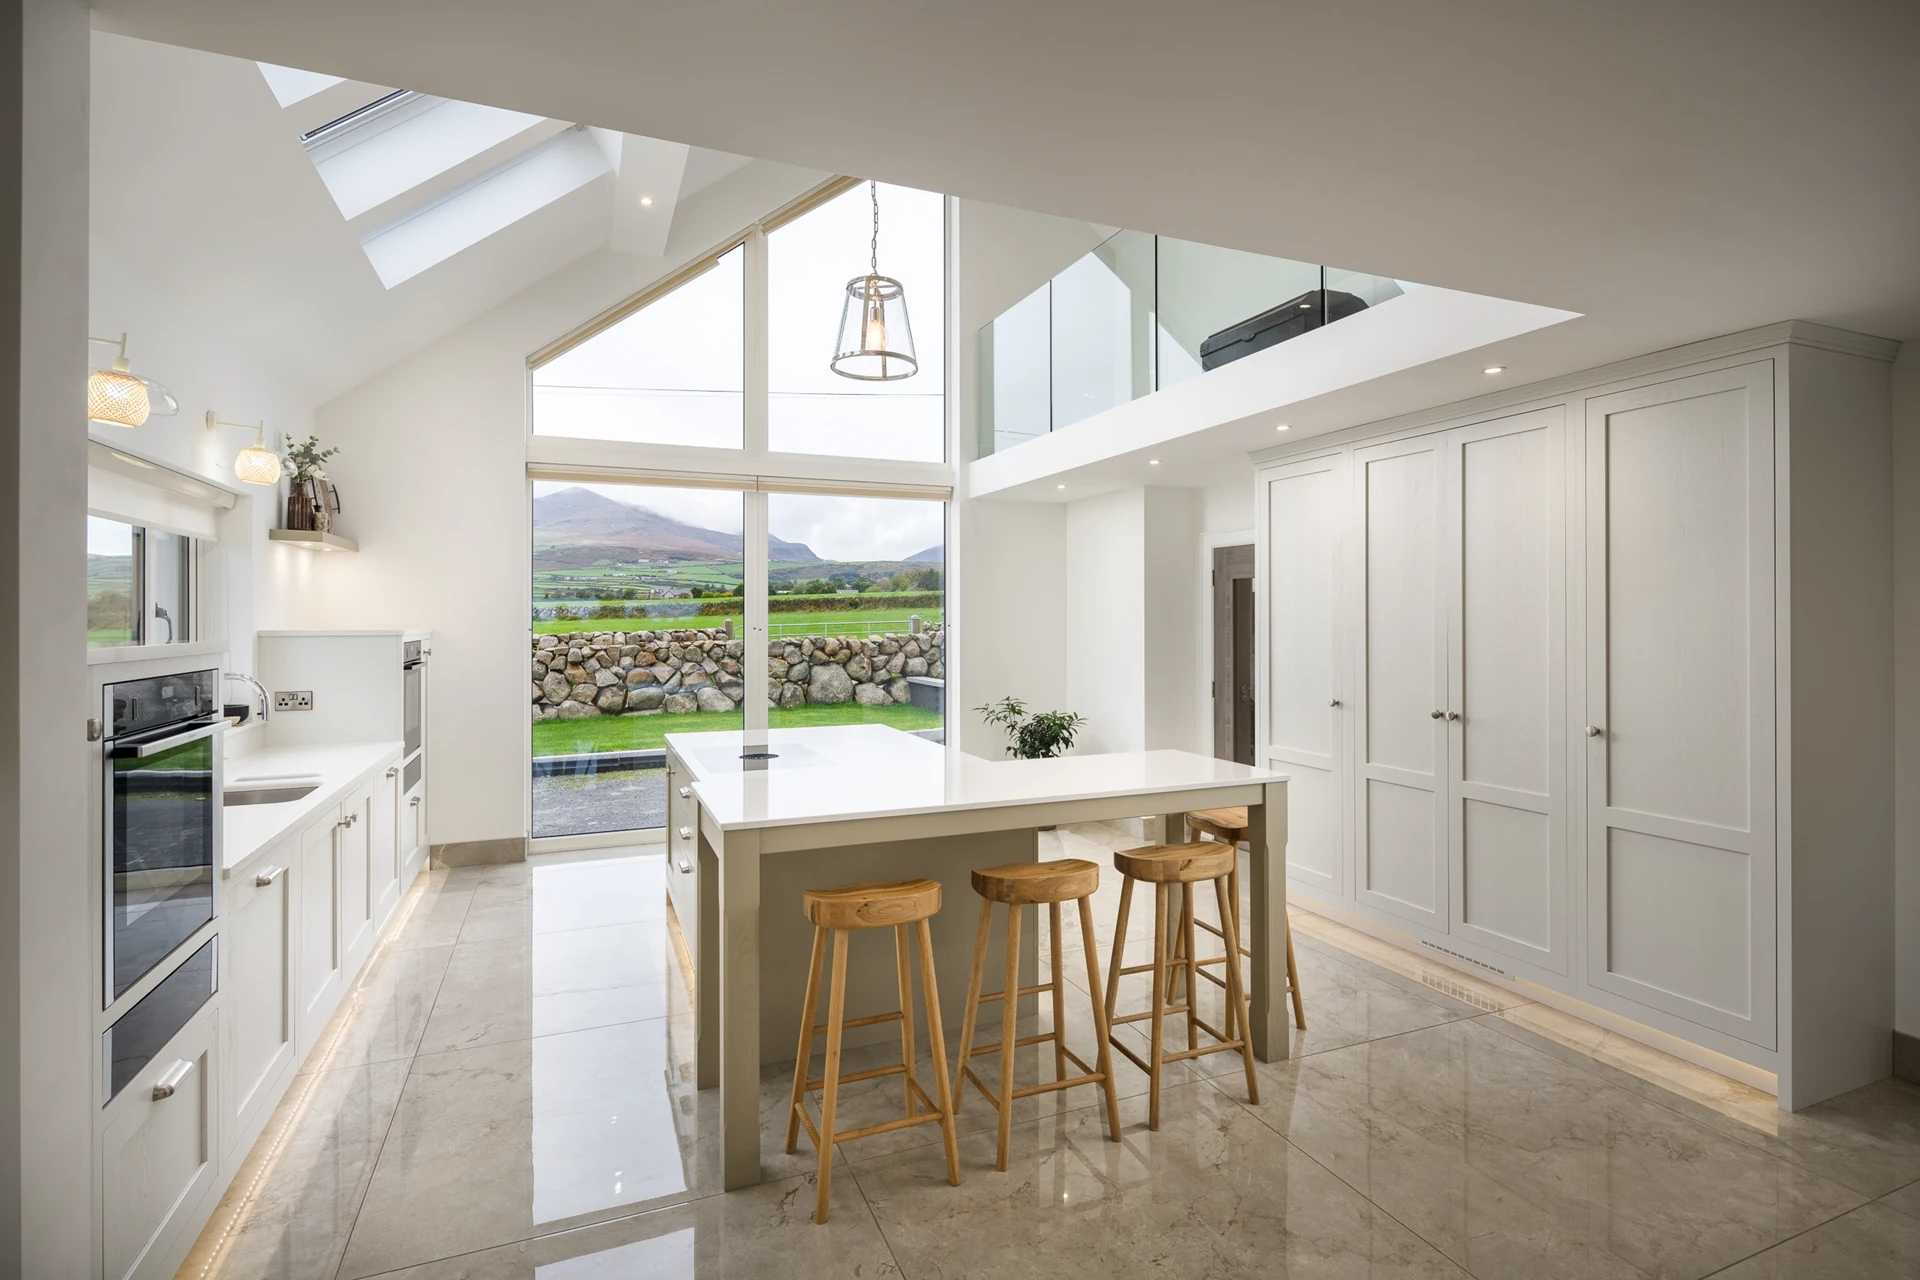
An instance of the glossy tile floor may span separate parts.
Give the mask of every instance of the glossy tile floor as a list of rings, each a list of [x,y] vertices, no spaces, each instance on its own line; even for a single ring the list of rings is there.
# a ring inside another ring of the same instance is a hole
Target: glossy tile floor
[[[1887,1277],[1920,1275],[1920,1088],[1888,1080],[1790,1117],[1759,1093],[1308,914],[1294,918],[1309,1023],[1290,1062],[1259,1067],[1260,1104],[1251,1106],[1238,1056],[1218,1055],[1169,1068],[1161,1130],[1146,1129],[1145,1075],[1119,1060],[1123,1142],[1109,1142],[1094,1089],[1025,1100],[1017,1105],[1008,1172],[994,1172],[993,1114],[975,1094],[959,1112],[963,1185],[947,1186],[937,1130],[929,1125],[843,1146],[836,1162],[831,1223],[813,1225],[811,1156],[770,1156],[769,1181],[749,1192],[720,1192],[716,1095],[692,1087],[692,1023],[665,906],[663,855],[632,853],[426,873],[189,1257],[181,1276],[593,1280],[603,1277],[1319,1277]],[[847,1126],[897,1113],[901,1086],[885,1079],[849,1088],[841,1106]],[[1050,855],[1095,858],[1134,842],[1114,828],[1081,827],[1046,837]],[[1069,948],[1068,1034],[1092,1049],[1084,958]],[[762,1083],[763,1133],[783,1134],[787,1068],[769,1068]],[[1110,948],[1118,885],[1110,873],[1095,912],[1103,950]],[[1127,960],[1144,960],[1152,913],[1133,913]],[[1020,1078],[1051,1078],[1051,1052],[1023,1050]],[[1122,999],[1144,1007],[1144,977]],[[975,906],[950,902],[971,929]]]

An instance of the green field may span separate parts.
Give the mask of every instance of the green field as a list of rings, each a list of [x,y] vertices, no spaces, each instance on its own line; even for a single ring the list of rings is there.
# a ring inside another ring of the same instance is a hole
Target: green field
[[[924,624],[942,623],[944,616],[942,609],[921,607],[908,610],[882,608],[814,613],[783,613],[770,616],[774,636],[863,634],[891,631],[906,633],[908,614],[919,616]],[[653,618],[591,619],[571,621],[540,620],[531,624],[534,635],[649,630],[717,629],[731,622],[735,636],[744,633],[744,614]]]
[[[544,721],[531,725],[533,755],[544,756],[662,748],[667,733],[693,733],[742,728],[742,712],[604,716],[590,719]],[[938,729],[943,724],[940,713],[902,703],[873,709],[844,703],[837,706],[808,706],[786,710],[770,709],[770,724],[776,728],[811,727],[859,723],[881,723],[900,730]]]

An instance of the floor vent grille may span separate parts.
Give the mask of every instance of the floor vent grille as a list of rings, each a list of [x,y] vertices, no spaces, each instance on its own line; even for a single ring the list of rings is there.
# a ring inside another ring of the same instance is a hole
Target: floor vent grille
[[[1421,945],[1463,961],[1505,978],[1511,977],[1508,973],[1494,966],[1467,955],[1422,939]]]

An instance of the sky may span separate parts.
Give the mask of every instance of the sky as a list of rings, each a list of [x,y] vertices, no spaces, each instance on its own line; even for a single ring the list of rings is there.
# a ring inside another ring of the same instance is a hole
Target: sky
[[[942,502],[773,493],[769,495],[769,527],[776,538],[805,543],[822,557],[834,560],[898,560],[944,542],[944,506]],[[644,485],[574,484],[542,481],[533,485],[536,498],[575,486],[703,528],[738,534],[744,527],[743,495],[736,491]]]

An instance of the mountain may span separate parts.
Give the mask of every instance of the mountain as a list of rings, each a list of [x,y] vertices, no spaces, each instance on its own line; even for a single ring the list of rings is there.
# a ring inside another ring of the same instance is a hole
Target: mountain
[[[596,548],[596,553],[583,563],[591,563],[594,559],[699,561],[738,560],[743,556],[743,535],[706,529],[677,520],[641,506],[625,503],[577,486],[533,500],[534,541],[557,549]],[[807,545],[769,537],[769,554],[773,560],[814,562],[820,559]]]
[[[905,558],[908,563],[921,563],[942,564],[944,560],[944,545],[935,545]]]

